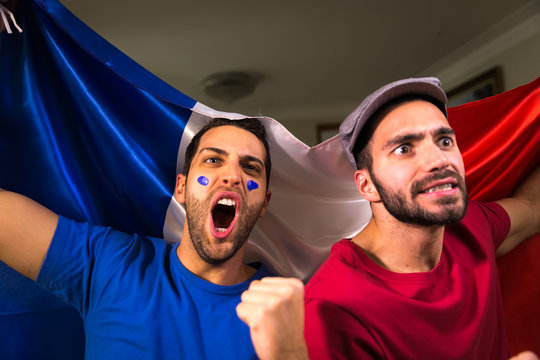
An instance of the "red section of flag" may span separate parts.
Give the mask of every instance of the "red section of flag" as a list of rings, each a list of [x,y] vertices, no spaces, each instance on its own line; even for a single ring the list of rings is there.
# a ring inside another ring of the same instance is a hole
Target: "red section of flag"
[[[448,109],[449,120],[457,135],[458,143],[465,162],[469,194],[472,199],[488,201],[500,199],[509,196],[517,185],[540,163],[540,77],[532,82],[499,95]],[[498,259],[498,264],[510,345],[513,354],[523,350],[532,350],[540,354],[540,271],[540,235],[537,234],[508,254]]]

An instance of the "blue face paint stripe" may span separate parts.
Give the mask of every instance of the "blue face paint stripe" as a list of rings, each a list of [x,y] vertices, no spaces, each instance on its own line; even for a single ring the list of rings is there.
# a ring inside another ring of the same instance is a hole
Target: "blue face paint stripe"
[[[197,178],[197,180],[201,185],[206,186],[209,184],[209,179],[204,176],[201,176]]]
[[[248,180],[247,185],[247,189],[250,191],[257,189],[259,187],[258,183],[252,180]]]

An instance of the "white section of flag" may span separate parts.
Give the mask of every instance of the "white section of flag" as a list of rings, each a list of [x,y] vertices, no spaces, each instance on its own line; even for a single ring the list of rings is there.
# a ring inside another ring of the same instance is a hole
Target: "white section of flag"
[[[284,276],[293,276],[303,279],[310,277],[328,255],[331,246],[342,238],[352,237],[366,225],[371,215],[369,204],[358,194],[353,177],[354,171],[345,157],[338,137],[332,138],[314,147],[310,147],[299,140],[274,119],[257,116],[263,123],[267,129],[272,160],[272,172],[270,182],[272,196],[267,214],[258,221],[250,236],[245,262],[261,261],[274,271]],[[241,114],[219,112],[197,103],[190,118],[183,135],[178,154],[177,172],[182,171],[184,151],[192,137],[206,122],[215,117],[237,119],[249,117]],[[171,243],[180,240],[186,211],[172,198],[169,206],[164,226],[164,238]]]

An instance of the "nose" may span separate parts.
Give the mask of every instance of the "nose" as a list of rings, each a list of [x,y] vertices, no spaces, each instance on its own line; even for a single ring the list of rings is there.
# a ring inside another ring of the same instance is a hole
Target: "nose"
[[[436,172],[444,169],[448,167],[450,163],[447,153],[443,150],[434,144],[426,148],[424,152],[425,152],[424,156],[422,160],[426,171],[431,172]]]
[[[224,166],[220,175],[221,180],[220,178],[222,184],[226,186],[232,187],[233,186],[238,186],[241,182],[241,170],[238,164],[227,164],[227,166]]]

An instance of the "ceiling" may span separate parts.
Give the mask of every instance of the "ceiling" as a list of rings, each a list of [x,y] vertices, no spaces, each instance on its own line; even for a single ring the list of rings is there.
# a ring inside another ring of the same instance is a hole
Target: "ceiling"
[[[306,118],[340,121],[371,91],[383,84],[404,77],[426,75],[426,71],[435,71],[442,60],[451,61],[459,49],[518,11],[538,2],[529,0],[457,0],[449,1],[415,0],[404,1],[392,0],[366,1],[343,0],[279,1],[230,0],[226,1],[120,0],[59,0],[70,10],[98,33],[147,69],[187,95],[213,108],[251,115],[261,114],[273,117],[285,124]],[[253,95],[228,105],[220,103],[203,93],[201,82],[212,73],[231,70],[252,72],[261,79]]]

